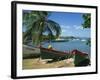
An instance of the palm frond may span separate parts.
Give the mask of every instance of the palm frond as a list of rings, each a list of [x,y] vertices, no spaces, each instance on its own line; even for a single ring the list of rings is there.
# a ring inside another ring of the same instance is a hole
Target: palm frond
[[[47,23],[48,23],[48,27],[53,31],[56,33],[56,37],[60,37],[59,36],[61,33],[61,28],[59,24],[51,20],[48,20]]]
[[[33,43],[33,44],[37,45],[41,43],[42,40],[43,42],[43,32],[48,32],[48,36],[50,40],[53,39],[55,38],[53,37],[59,37],[59,36],[61,33],[61,29],[59,24],[51,20],[48,20],[48,18],[50,15],[50,13],[45,11],[30,11],[30,12],[24,15],[23,19],[23,23],[24,25],[24,22],[27,27],[27,29],[24,35],[24,40],[28,40],[30,37],[31,39]]]

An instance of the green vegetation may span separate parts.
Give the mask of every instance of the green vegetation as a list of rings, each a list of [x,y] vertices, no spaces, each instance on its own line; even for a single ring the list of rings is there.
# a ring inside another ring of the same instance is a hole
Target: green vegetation
[[[91,15],[89,14],[83,14],[83,16],[82,16],[84,20],[84,23],[82,24],[83,28],[90,28],[91,26]]]
[[[91,28],[91,14],[83,14],[83,16],[82,16],[84,20],[84,23],[82,25],[83,28]],[[91,44],[91,40],[89,38],[86,43],[86,44],[90,46]]]
[[[86,42],[87,45],[91,46],[91,40],[89,38]]]
[[[30,40],[32,40],[32,43],[35,45],[40,45],[40,44],[45,38],[46,37],[50,40],[56,38],[58,38],[61,32],[61,28],[59,24],[53,21],[48,19],[49,15],[50,17],[50,12],[42,11],[30,11],[28,12],[23,14],[23,25],[27,26],[27,28],[25,32],[24,31],[23,40],[24,42]]]

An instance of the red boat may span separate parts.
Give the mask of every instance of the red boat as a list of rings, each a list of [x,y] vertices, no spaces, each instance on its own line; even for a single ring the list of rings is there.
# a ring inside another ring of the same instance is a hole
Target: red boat
[[[70,58],[74,58],[74,62],[76,66],[81,66],[82,65],[83,66],[88,65],[90,61],[87,53],[84,53],[80,51],[76,50],[74,50],[70,52],[64,52],[51,49],[49,49],[41,47],[40,49],[41,53],[41,58],[44,59],[52,59],[57,61],[58,60],[62,60]]]
[[[86,66],[90,64],[90,60],[88,54],[77,50],[74,50],[71,52],[74,56],[74,62],[75,66]]]

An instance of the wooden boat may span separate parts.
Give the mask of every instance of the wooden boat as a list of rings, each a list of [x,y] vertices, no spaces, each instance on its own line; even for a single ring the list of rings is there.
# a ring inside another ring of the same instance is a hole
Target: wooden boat
[[[71,51],[73,52],[66,52],[58,51],[51,49],[49,49],[41,47],[40,49],[41,53],[41,58],[44,59],[49,59],[58,60],[62,60],[70,58],[74,58],[74,62],[75,66],[85,66],[89,65],[90,61],[87,53],[83,53],[83,52],[76,50]]]
[[[40,49],[41,53],[41,58],[44,59],[52,59],[59,60],[68,59],[66,58],[71,57],[71,54],[67,52],[58,51],[53,49],[49,49],[41,47]]]
[[[74,56],[74,62],[75,66],[86,66],[90,64],[90,60],[88,54],[87,53],[83,53],[83,52],[76,50],[74,50],[71,52]]]
[[[23,59],[30,58],[38,57],[40,54],[40,49],[38,48],[32,47],[27,45],[23,45],[23,49],[22,47],[23,51]]]

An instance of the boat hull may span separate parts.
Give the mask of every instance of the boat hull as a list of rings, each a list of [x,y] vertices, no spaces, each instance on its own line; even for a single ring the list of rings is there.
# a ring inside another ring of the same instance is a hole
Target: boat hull
[[[74,56],[74,62],[75,66],[86,66],[90,64],[90,60],[88,56],[88,54],[84,53],[81,52],[77,50],[73,50],[72,53]]]
[[[45,48],[40,48],[41,54],[41,58],[44,59],[50,59],[59,60],[63,60],[68,58],[71,57],[71,54],[66,52],[58,51]]]
[[[88,54],[84,53],[81,52],[77,50],[73,50],[72,52],[68,53],[54,50],[52,50],[45,48],[40,48],[41,54],[41,58],[44,59],[52,59],[56,61],[61,60],[72,58],[74,58],[74,62],[75,66],[86,66],[90,64],[90,60],[88,56]]]

